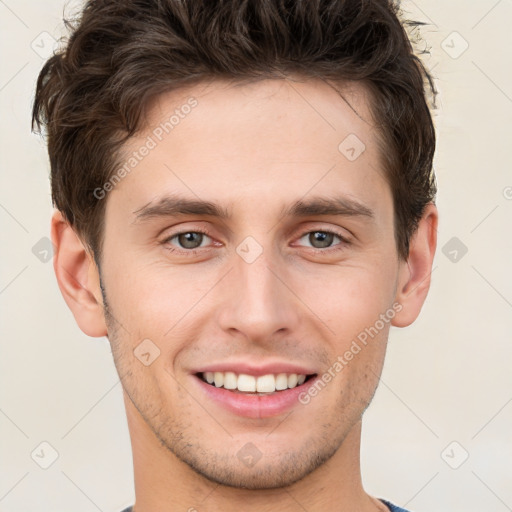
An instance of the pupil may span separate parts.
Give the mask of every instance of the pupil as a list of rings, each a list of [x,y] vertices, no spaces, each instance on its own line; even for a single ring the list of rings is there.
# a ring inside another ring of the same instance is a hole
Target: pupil
[[[181,245],[185,248],[194,248],[198,247],[201,243],[201,238],[203,234],[199,233],[189,232],[190,233],[186,233],[179,235],[179,241]],[[199,243],[197,243],[197,238],[199,238]]]
[[[310,234],[310,241],[314,247],[321,248],[329,247],[333,240],[333,233],[319,232],[318,231]],[[314,244],[320,242],[320,246]]]

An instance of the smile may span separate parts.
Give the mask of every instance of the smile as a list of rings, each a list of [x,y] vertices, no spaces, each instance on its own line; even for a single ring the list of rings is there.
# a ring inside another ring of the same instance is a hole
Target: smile
[[[268,374],[259,376],[255,376],[243,373],[237,374],[233,372],[202,372],[197,375],[205,382],[215,387],[242,393],[262,394],[264,395],[295,388],[303,384],[309,379],[315,376],[314,374],[310,375],[291,373]]]
[[[237,373],[230,371],[200,371],[193,374],[192,386],[197,386],[199,393],[204,395],[210,408],[219,406],[227,412],[236,416],[257,419],[268,418],[284,414],[295,408],[304,406],[299,400],[299,396],[307,391],[319,378],[317,373],[312,374],[300,373],[264,373],[259,370],[260,375],[252,375],[248,373]]]

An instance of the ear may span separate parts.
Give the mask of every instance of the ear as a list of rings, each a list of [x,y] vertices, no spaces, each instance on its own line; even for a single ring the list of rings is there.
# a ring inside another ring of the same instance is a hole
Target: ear
[[[395,316],[392,321],[392,325],[399,327],[405,327],[413,323],[419,314],[426,298],[430,287],[432,266],[437,244],[438,211],[434,203],[429,203],[426,207],[415,233],[411,238],[408,259],[400,263],[398,286],[395,301],[403,307]]]
[[[70,225],[59,211],[54,211],[51,222],[51,237],[55,248],[53,261],[55,274],[63,297],[73,314],[78,325],[83,332],[89,336],[96,337],[106,336],[107,331],[103,309],[103,304],[100,286],[99,273],[96,263]]]

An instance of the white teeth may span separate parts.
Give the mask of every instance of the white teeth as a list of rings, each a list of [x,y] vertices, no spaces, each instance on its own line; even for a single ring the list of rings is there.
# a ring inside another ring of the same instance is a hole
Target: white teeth
[[[269,375],[259,376],[256,383],[256,390],[259,392],[274,392],[276,388],[275,387],[275,379],[274,375],[270,374]]]
[[[227,389],[236,389],[237,387],[237,377],[235,373],[231,372],[226,372],[224,375],[224,388]]]
[[[288,378],[286,374],[285,373],[281,373],[276,376],[275,383],[275,389],[278,390],[283,390],[288,388]]]
[[[291,374],[281,373],[276,375],[272,374],[268,374],[256,377],[246,374],[236,374],[233,372],[204,372],[202,375],[204,380],[210,384],[212,384],[216,387],[224,387],[225,389],[251,393],[271,393],[295,387],[304,383],[307,377],[305,374]]]
[[[216,387],[220,387],[223,386],[224,380],[224,373],[222,372],[215,372],[214,375],[214,383]]]
[[[293,388],[296,387],[298,381],[298,377],[297,374],[291,374],[289,375],[288,376],[288,386],[289,388]]]
[[[239,374],[238,379],[237,387],[239,391],[248,392],[255,392],[256,390],[256,378],[252,376],[244,374]]]

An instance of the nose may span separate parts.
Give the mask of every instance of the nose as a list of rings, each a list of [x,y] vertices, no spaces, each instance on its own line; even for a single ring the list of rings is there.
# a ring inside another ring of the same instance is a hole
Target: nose
[[[225,331],[237,332],[244,336],[253,343],[266,343],[279,332],[290,334],[299,329],[301,303],[293,292],[292,276],[286,268],[285,262],[277,255],[265,250],[254,261],[249,262],[235,253],[233,257],[233,268],[223,281],[223,295],[224,299],[218,311],[219,326]]]

